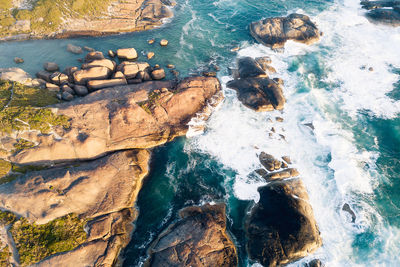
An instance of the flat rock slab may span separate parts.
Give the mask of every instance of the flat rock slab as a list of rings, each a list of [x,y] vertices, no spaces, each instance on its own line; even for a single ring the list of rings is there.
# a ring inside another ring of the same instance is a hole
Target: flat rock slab
[[[143,177],[147,174],[148,162],[150,155],[146,150],[119,152],[91,162],[81,163],[76,167],[65,167],[33,172],[25,175],[9,183],[0,186],[0,207],[25,217],[32,222],[43,224],[71,213],[82,215],[86,218],[91,218],[119,211],[126,208],[131,208],[141,187]]]
[[[220,84],[217,78],[201,77],[194,77],[185,79],[177,85],[170,81],[154,81],[133,85],[129,85],[100,90],[90,94],[86,97],[52,106],[55,113],[59,115],[64,115],[70,118],[71,128],[67,129],[60,127],[53,127],[53,133],[45,135],[34,132],[21,133],[19,137],[35,143],[35,147],[18,152],[9,158],[12,162],[21,163],[39,164],[72,160],[92,159],[113,151],[138,148],[150,148],[164,143],[171,140],[177,136],[186,134],[188,127],[187,123],[197,114],[207,107],[208,102],[216,95],[220,93]],[[165,88],[170,90],[161,90]]]
[[[281,266],[297,260],[308,255],[313,252],[322,245],[322,243],[311,206],[309,203],[308,195],[304,185],[300,179],[296,178],[289,180],[272,182],[265,186],[258,189],[260,196],[260,201],[253,208],[246,222],[247,248],[250,259],[258,262],[265,266]]]
[[[281,17],[267,18],[250,24],[250,33],[255,39],[266,46],[270,47],[273,49],[283,48],[287,40],[291,40],[307,44],[311,44],[317,42],[320,37],[320,33],[316,25],[312,22],[308,16],[294,13],[286,17]]]
[[[182,210],[180,214],[182,219],[172,225],[164,232],[157,239],[149,251],[150,257],[145,266],[201,266],[208,267],[221,266],[232,267],[238,265],[237,251],[231,239],[226,231],[226,217],[224,204],[210,205],[209,204],[199,207],[189,207]]]

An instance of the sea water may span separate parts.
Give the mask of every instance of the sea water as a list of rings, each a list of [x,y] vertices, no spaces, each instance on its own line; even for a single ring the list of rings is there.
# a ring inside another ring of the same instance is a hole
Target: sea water
[[[311,1],[181,0],[174,9],[175,17],[158,29],[144,32],[97,38],[82,38],[66,40],[45,40],[0,43],[0,67],[18,66],[12,61],[14,56],[25,58],[25,63],[19,66],[32,74],[41,69],[44,61],[55,61],[63,67],[78,65],[77,59],[83,56],[70,54],[65,50],[68,43],[92,47],[105,53],[110,49],[135,46],[144,60],[146,52],[153,51],[156,55],[150,64],[175,64],[182,77],[215,69],[215,65],[221,69],[218,75],[222,83],[225,99],[216,109],[206,124],[206,132],[187,138],[180,138],[173,142],[154,149],[150,174],[146,179],[136,205],[139,212],[131,242],[122,254],[125,266],[141,266],[145,260],[147,250],[156,236],[177,219],[177,212],[183,207],[211,202],[223,202],[227,203],[228,229],[238,249],[240,266],[255,265],[247,258],[243,221],[250,207],[260,199],[256,188],[267,183],[251,173],[261,166],[258,160],[259,152],[264,151],[277,157],[290,156],[306,186],[324,244],[316,253],[291,265],[300,266],[312,259],[319,258],[328,266],[400,266],[400,182],[399,178],[400,168],[400,28],[371,24],[365,17],[358,0],[329,1],[315,0]],[[225,86],[231,78],[226,68],[235,66],[235,60],[241,56],[270,56],[277,73],[271,76],[283,78],[285,84],[284,91],[287,101],[284,111],[257,113],[243,106],[237,99],[236,93]],[[275,52],[255,42],[248,31],[248,23],[267,17],[285,15],[295,12],[309,15],[323,33],[320,43],[309,46],[288,41],[283,52]],[[147,44],[147,39],[169,39],[168,47]],[[356,214],[356,222],[342,208],[346,202]],[[240,47],[239,52],[230,52],[234,47]],[[284,122],[276,122],[275,117],[282,117]]]

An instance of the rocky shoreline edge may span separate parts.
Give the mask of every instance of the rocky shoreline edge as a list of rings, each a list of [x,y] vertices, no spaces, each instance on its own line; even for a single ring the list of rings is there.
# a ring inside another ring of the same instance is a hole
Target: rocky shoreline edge
[[[187,133],[189,120],[197,116],[206,121],[212,110],[223,98],[220,82],[214,77],[191,77],[180,80],[164,80],[166,72],[159,66],[151,66],[145,62],[136,62],[135,49],[129,48],[115,52],[120,60],[119,64],[96,51],[88,53],[80,70],[74,67],[60,73],[55,63],[45,63],[45,70],[38,73],[39,80],[24,79],[30,86],[34,81],[47,88],[28,87],[19,83],[2,81],[2,114],[1,151],[2,175],[0,189],[1,260],[7,264],[19,265],[52,266],[62,262],[64,266],[112,266],[117,264],[120,252],[129,242],[137,212],[134,206],[143,181],[147,173],[152,148],[170,141]],[[276,266],[288,264],[312,253],[321,246],[322,242],[305,187],[289,158],[276,159],[267,153],[260,153],[259,158],[263,168],[254,172],[269,183],[259,189],[260,199],[245,219],[248,258],[265,266]],[[226,228],[225,204],[186,207],[180,213],[180,219],[158,236],[149,249],[149,256],[146,266],[180,265],[185,266],[238,266],[238,257],[235,245]],[[267,72],[274,72],[269,58],[238,58],[238,69],[232,69],[233,81],[227,85],[236,90],[239,98],[245,106],[260,112],[284,109],[285,101],[283,94],[283,80],[269,78]],[[311,40],[304,40],[303,26],[312,22],[305,15],[290,16],[292,30],[286,26],[278,30],[280,38],[269,33],[260,32],[266,40],[279,40],[279,46],[283,47],[282,41],[294,38],[306,43],[315,42],[319,37],[319,31],[313,31],[315,35],[306,35]],[[320,266],[321,262],[314,260],[308,266]],[[21,72],[13,77],[12,71],[6,74],[19,80]],[[288,20],[285,18],[273,18],[273,21]]]

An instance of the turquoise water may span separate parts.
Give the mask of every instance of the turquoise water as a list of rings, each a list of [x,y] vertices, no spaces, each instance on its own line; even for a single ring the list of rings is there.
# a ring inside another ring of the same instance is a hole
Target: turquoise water
[[[207,128],[204,133],[190,138],[182,138],[154,150],[150,173],[139,196],[137,207],[140,211],[132,241],[123,253],[124,266],[140,266],[146,258],[146,250],[157,235],[176,219],[178,209],[189,205],[221,201],[227,204],[228,228],[238,248],[241,266],[253,265],[246,256],[243,220],[248,209],[258,198],[257,187],[266,183],[249,173],[260,166],[256,155],[263,150],[276,156],[289,155],[299,170],[306,185],[323,240],[324,246],[313,255],[291,265],[300,266],[312,258],[319,258],[329,266],[399,266],[400,238],[400,115],[400,29],[370,24],[363,16],[358,0],[328,1],[302,1],[188,0],[179,2],[174,11],[176,16],[161,28],[145,32],[98,38],[83,38],[67,40],[48,40],[0,43],[0,67],[14,67],[13,56],[25,58],[25,63],[19,66],[33,74],[40,69],[44,61],[56,61],[63,67],[78,64],[79,55],[72,55],[65,50],[68,43],[89,46],[104,52],[122,47],[136,47],[144,61],[145,52],[154,51],[157,56],[149,62],[153,64],[175,64],[182,77],[220,66],[219,76],[224,88],[225,99],[206,124]],[[224,86],[229,79],[227,66],[233,67],[237,57],[270,55],[277,72],[276,76],[285,80],[285,92],[288,102],[284,112],[256,113],[243,107],[236,98],[236,94]],[[284,52],[276,53],[258,44],[251,38],[247,27],[250,22],[269,16],[284,15],[297,11],[310,15],[324,33],[320,43],[308,47],[300,44],[288,43]],[[171,43],[166,47],[146,44],[150,38],[167,38]],[[351,217],[341,209],[347,202],[357,215],[356,223],[351,223]],[[285,118],[283,123],[273,122],[276,115]],[[229,51],[238,45],[242,49],[237,53]],[[269,138],[271,126],[278,131]],[[304,124],[313,123],[314,131]],[[284,141],[278,134],[286,136]]]

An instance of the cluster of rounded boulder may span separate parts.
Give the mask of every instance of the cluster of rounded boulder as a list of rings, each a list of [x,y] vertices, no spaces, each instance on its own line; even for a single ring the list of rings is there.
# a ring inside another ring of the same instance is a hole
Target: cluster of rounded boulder
[[[158,65],[152,66],[146,62],[136,62],[138,56],[137,51],[133,48],[123,48],[113,52],[111,49],[108,54],[110,58],[105,58],[102,52],[96,51],[89,52],[84,58],[84,62],[79,70],[77,66],[71,67],[67,67],[64,71],[60,72],[57,64],[53,62],[48,62],[44,63],[44,70],[37,73],[36,75],[40,83],[50,90],[59,92],[58,97],[68,102],[78,96],[84,96],[91,92],[104,88],[120,86],[130,84],[137,84],[145,81],[158,80],[163,80],[166,76],[165,70]],[[118,58],[120,62],[118,65],[114,58]],[[173,65],[166,66],[172,69]]]

